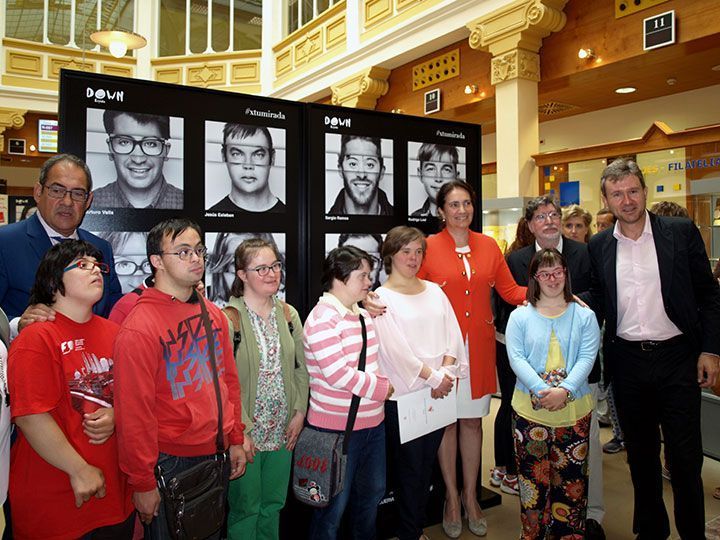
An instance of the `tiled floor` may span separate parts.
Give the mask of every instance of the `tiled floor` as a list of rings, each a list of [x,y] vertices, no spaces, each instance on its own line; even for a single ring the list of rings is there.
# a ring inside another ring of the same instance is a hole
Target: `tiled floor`
[[[625,452],[612,455],[604,454],[604,489],[606,514],[603,525],[608,540],[631,540],[635,538],[631,530],[633,506],[632,487],[628,470],[625,460]],[[502,494],[502,504],[486,511],[489,530],[486,538],[497,540],[517,540],[519,536],[519,506],[518,497]],[[713,490],[720,485],[720,463],[706,457],[703,472],[706,516],[708,521],[720,517],[720,501],[712,497]],[[493,399],[491,414],[484,420],[483,471],[484,485],[488,486],[489,471],[493,463],[493,426],[494,416],[499,404],[499,399]],[[665,491],[665,499],[673,528],[673,535],[677,536],[672,515],[672,494],[669,481],[664,481]],[[424,531],[433,540],[442,540],[446,538],[439,524]],[[601,428],[601,438],[603,443],[611,438],[611,429]],[[470,540],[478,538],[468,531],[466,522],[461,539]],[[708,540],[718,540],[717,537],[708,536]]]

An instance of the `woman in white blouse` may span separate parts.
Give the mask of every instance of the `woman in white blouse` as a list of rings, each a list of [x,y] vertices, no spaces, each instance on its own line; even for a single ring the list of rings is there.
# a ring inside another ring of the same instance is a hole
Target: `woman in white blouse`
[[[381,255],[388,279],[376,292],[387,309],[385,315],[374,319],[380,343],[380,366],[395,389],[392,399],[386,402],[386,428],[388,449],[391,453],[394,473],[395,498],[398,505],[397,537],[401,540],[426,539],[422,529],[432,470],[443,434],[444,427],[404,444],[400,444],[397,397],[414,392],[425,392],[435,399],[442,399],[453,391],[455,378],[467,376],[467,361],[461,331],[449,301],[437,284],[416,278],[427,246],[423,233],[414,227],[399,226],[390,230],[383,244]]]

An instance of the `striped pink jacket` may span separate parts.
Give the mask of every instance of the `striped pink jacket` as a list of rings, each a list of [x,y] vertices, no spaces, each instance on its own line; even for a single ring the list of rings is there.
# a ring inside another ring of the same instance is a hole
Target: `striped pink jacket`
[[[378,357],[379,346],[372,319],[365,310],[350,311],[333,295],[325,293],[310,313],[305,323],[303,341],[307,367],[310,378],[310,398],[307,420],[313,426],[344,431],[353,393],[362,397],[354,427],[354,431],[378,426],[384,420],[384,401],[389,388],[389,380],[379,372]],[[362,314],[365,318],[367,333],[366,367],[364,371],[357,370],[362,343],[361,330],[358,314]]]

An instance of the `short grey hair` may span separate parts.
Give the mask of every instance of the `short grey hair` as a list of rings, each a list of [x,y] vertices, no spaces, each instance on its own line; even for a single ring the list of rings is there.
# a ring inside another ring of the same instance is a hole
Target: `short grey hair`
[[[525,218],[528,223],[532,221],[534,214],[540,206],[551,205],[555,208],[558,213],[562,213],[559,204],[555,198],[550,195],[543,195],[530,200],[527,204],[525,208]]]
[[[616,182],[627,176],[634,175],[639,179],[642,188],[645,189],[646,185],[642,171],[634,160],[630,158],[622,157],[616,159],[604,169],[601,178],[601,191],[604,196],[606,195],[606,181]]]
[[[92,191],[92,177],[90,169],[82,159],[72,154],[58,154],[46,160],[41,169],[39,177],[39,183],[43,186],[45,186],[49,172],[56,164],[64,162],[70,163],[83,170],[86,176],[87,190],[88,192]]]

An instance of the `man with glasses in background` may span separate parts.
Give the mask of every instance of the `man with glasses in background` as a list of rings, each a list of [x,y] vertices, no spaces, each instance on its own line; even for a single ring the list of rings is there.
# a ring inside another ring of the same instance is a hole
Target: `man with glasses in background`
[[[527,286],[530,262],[537,250],[555,248],[566,258],[572,293],[577,294],[590,290],[591,263],[587,245],[562,236],[561,210],[556,200],[547,194],[530,200],[525,209],[525,217],[528,227],[535,237],[534,243],[510,254],[507,258],[508,266],[518,285]],[[588,464],[589,468],[587,495],[588,500],[585,533],[586,540],[605,540],[605,534],[601,524],[604,516],[602,453],[597,416],[593,413],[589,438]],[[514,477],[515,465],[511,455],[499,458],[507,463],[498,463],[498,443],[512,450],[512,430],[510,424],[510,404],[516,377],[510,368],[505,345],[497,347],[497,365],[503,403],[496,419],[496,467],[492,474],[497,478],[495,470],[504,464],[513,482],[500,478],[502,490],[508,493],[517,491],[517,481]],[[504,333],[510,312],[515,308],[498,299],[498,310],[496,322],[497,333]],[[597,401],[600,366],[597,360],[588,378],[593,397]],[[498,486],[498,480],[491,479],[491,483]]]
[[[455,146],[429,143],[424,143],[419,147],[417,158],[419,165],[417,170],[419,179],[425,190],[427,197],[421,208],[411,213],[411,217],[422,217],[437,216],[437,210],[436,197],[439,190],[445,183],[459,179],[459,172],[457,167],[459,160],[458,151]]]
[[[208,210],[218,212],[254,213],[258,212],[279,213],[285,212],[285,204],[270,191],[269,178],[271,169],[274,164],[275,152],[271,135],[267,127],[230,123],[226,123],[223,129],[222,159],[226,164],[231,181],[231,192]]]
[[[380,138],[344,134],[341,138],[341,146],[338,161],[338,169],[343,182],[343,186],[327,214],[332,215],[393,215],[393,209],[385,192],[378,187],[385,172]]]
[[[83,240],[92,244],[102,252],[104,262],[110,266],[110,274],[103,274],[104,288],[102,299],[94,306],[94,313],[107,317],[113,305],[121,297],[121,287],[116,273],[112,250],[108,242],[89,232],[79,228],[85,214],[93,200],[91,173],[86,164],[78,157],[68,154],[61,154],[48,159],[42,166],[38,182],[34,187],[34,196],[38,211],[28,219],[12,224],[0,227],[0,306],[11,321],[11,329],[14,335],[26,325],[36,321],[54,320],[54,311],[48,306],[41,304],[28,306],[28,300],[38,266],[45,253],[51,246],[69,239]]]
[[[94,191],[95,206],[100,208],[175,209],[183,209],[183,190],[168,183],[163,174],[163,170],[171,146],[170,139],[170,120],[167,116],[108,110],[104,110],[103,123],[108,136],[107,141],[110,160],[114,163],[117,180]]]

